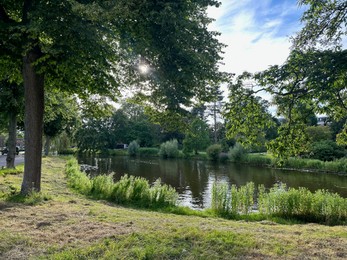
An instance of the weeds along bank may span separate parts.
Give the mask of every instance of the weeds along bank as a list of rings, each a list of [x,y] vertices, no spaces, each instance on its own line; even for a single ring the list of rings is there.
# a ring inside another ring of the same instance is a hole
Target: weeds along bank
[[[280,168],[286,169],[301,170],[317,172],[335,173],[345,175],[347,175],[347,158],[343,158],[333,161],[322,161],[315,159],[293,158],[284,159],[280,162],[276,159],[267,154],[248,154],[247,153],[234,157],[229,155],[230,161],[236,163],[241,163],[265,167]]]
[[[105,199],[119,204],[132,205],[147,208],[157,208],[175,206],[178,199],[178,195],[175,190],[175,189],[167,185],[163,184],[158,179],[151,187],[147,180],[143,178],[125,175],[117,182],[113,182],[113,175],[100,175],[93,178],[90,178],[84,173],[79,170],[79,166],[76,159],[71,159],[67,162],[66,171],[69,186],[74,189],[85,195],[88,195],[98,199]]]
[[[222,153],[222,145],[215,144],[208,147],[205,152],[193,153],[195,154],[187,153],[184,149],[180,151],[177,140],[172,140],[164,143],[158,148],[152,148],[140,147],[136,141],[130,142],[128,149],[118,150],[109,150],[98,153],[96,155],[107,156],[120,156],[143,157],[181,158],[207,160],[225,163],[229,162],[253,165],[264,167],[279,168],[308,171],[334,173],[347,175],[347,157],[330,161],[323,161],[316,159],[297,158],[279,159],[275,158],[268,154],[254,153],[248,153],[241,145],[237,144],[230,149],[228,153]]]
[[[252,182],[240,187],[233,185],[231,187],[226,183],[214,183],[212,191],[212,207],[202,212],[198,212],[178,206],[178,195],[173,187],[163,184],[158,180],[151,186],[146,179],[126,175],[117,182],[113,182],[113,175],[102,175],[92,178],[90,178],[84,173],[79,170],[79,166],[76,159],[71,159],[67,162],[66,171],[69,186],[74,189],[85,195],[100,199],[104,199],[119,204],[152,209],[158,209],[175,213],[190,215],[219,216],[234,219],[259,220],[264,219],[268,219],[272,220],[277,218],[301,221],[304,222],[314,222],[332,225],[343,224],[347,224],[347,199],[343,198],[336,194],[330,193],[324,190],[320,190],[313,193],[305,188],[293,189],[293,188],[288,189],[285,185],[276,185],[267,191],[262,184],[257,188]]]

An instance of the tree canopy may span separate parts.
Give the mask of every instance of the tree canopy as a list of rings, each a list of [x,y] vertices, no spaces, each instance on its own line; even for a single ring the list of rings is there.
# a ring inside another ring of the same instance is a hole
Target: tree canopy
[[[272,152],[280,157],[286,157],[304,152],[307,147],[308,136],[304,129],[306,125],[311,125],[311,116],[317,114],[325,114],[336,121],[344,118],[347,113],[347,93],[346,89],[347,75],[347,50],[339,51],[317,51],[313,50],[307,51],[300,51],[294,50],[284,64],[272,66],[266,70],[253,75],[246,73],[238,78],[237,82],[230,85],[230,91],[229,104],[227,104],[226,116],[228,120],[228,133],[232,138],[239,134],[239,141],[245,144],[255,143],[259,135],[264,135],[264,130],[273,124],[272,118],[266,110],[266,102],[258,96],[260,92],[264,91],[272,95],[272,104],[277,106],[277,115],[283,117],[287,120],[279,129],[279,135],[276,140],[269,143],[269,147]],[[247,86],[247,81],[252,83]]]
[[[25,115],[27,155],[25,159],[25,170],[21,193],[29,193],[32,189],[40,190],[41,170],[41,157],[44,89],[58,88],[73,93],[77,93],[81,99],[87,99],[92,93],[115,99],[123,87],[130,85],[137,86],[137,90],[143,89],[142,97],[154,104],[159,112],[174,111],[182,112],[182,106],[187,106],[195,98],[205,98],[207,81],[219,78],[218,66],[222,44],[216,39],[217,33],[209,31],[207,27],[211,21],[206,14],[207,7],[211,5],[218,6],[218,2],[213,0],[174,1],[160,0],[130,0],[112,1],[92,0],[51,1],[33,0],[12,1],[4,0],[0,2],[0,62],[11,61],[21,67],[10,77],[23,79],[25,91],[25,100],[26,110]],[[150,75],[144,77],[136,67],[141,63],[147,64],[151,69]],[[2,71],[7,66],[0,66]],[[17,75],[22,70],[24,75]]]

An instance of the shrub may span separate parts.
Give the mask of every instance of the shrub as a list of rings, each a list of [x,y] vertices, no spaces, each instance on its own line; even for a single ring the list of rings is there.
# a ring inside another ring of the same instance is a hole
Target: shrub
[[[310,158],[317,159],[324,161],[330,161],[344,157],[346,153],[345,149],[341,146],[338,146],[335,141],[329,140],[325,140],[323,141],[315,142],[311,145],[310,152]]]
[[[138,152],[140,147],[138,143],[135,140],[131,142],[128,147],[128,155],[131,156],[136,156]]]
[[[159,152],[159,155],[164,158],[174,158],[178,157],[179,153],[178,146],[178,141],[175,139],[174,139],[161,144]]]
[[[208,158],[213,161],[218,161],[219,159],[220,154],[222,150],[222,146],[219,144],[214,144],[210,146],[209,146],[206,151]]]
[[[237,143],[233,146],[235,147],[230,148],[229,153],[229,157],[232,162],[241,162],[245,159],[246,151],[242,146],[241,144]]]

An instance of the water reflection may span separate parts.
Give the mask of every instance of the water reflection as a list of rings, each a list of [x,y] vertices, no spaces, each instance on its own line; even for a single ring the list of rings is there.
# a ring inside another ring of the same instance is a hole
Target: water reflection
[[[98,174],[115,172],[114,179],[118,180],[125,174],[147,178],[151,184],[159,178],[165,183],[175,187],[180,196],[180,200],[181,204],[196,209],[202,209],[210,206],[210,202],[212,185],[215,181],[224,181],[239,186],[251,181],[256,185],[263,184],[266,188],[270,188],[276,183],[285,183],[289,187],[306,187],[312,191],[319,189],[327,189],[330,191],[339,193],[342,197],[347,197],[347,176],[342,176],[316,173],[312,173],[272,169],[233,164],[214,164],[206,161],[190,160],[164,160],[157,158],[143,158],[135,159],[127,157],[118,156],[109,158],[79,158],[79,163],[98,166]]]

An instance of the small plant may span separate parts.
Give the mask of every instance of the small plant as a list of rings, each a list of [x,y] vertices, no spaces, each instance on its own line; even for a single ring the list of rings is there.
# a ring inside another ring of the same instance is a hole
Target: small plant
[[[179,154],[178,145],[178,141],[175,139],[174,139],[161,144],[159,152],[159,155],[164,158],[177,158]]]
[[[135,140],[131,142],[128,147],[128,155],[131,156],[136,156],[138,154],[140,146]]]
[[[222,146],[219,144],[214,144],[210,146],[209,146],[206,151],[208,158],[212,161],[218,161],[220,156],[220,154],[222,150]]]

